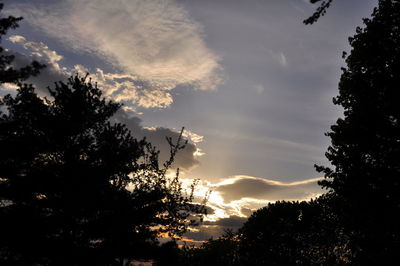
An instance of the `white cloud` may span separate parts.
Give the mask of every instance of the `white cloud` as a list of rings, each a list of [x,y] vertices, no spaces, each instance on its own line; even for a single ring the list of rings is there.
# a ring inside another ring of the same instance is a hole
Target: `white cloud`
[[[18,35],[13,35],[11,36],[7,39],[14,43],[24,43],[26,40],[26,38],[22,36]]]
[[[198,148],[197,149],[194,154],[195,157],[200,157],[205,155],[206,154],[202,149]]]
[[[37,42],[27,41],[25,37],[18,35],[13,35],[8,38],[9,41],[20,44],[27,50],[31,52],[31,56],[35,59],[42,59],[53,67],[58,71],[60,71],[60,67],[59,63],[63,58],[63,56],[59,55],[56,51],[49,49],[49,47],[42,42]]]
[[[279,61],[282,67],[283,65],[283,67],[287,66],[287,61],[286,57],[284,53],[280,52],[279,55]]]
[[[207,48],[203,40],[201,27],[195,22],[191,20],[185,9],[172,0],[129,1],[123,0],[109,1],[99,0],[95,2],[87,0],[61,0],[49,5],[15,4],[8,8],[9,12],[15,14],[24,16],[25,20],[76,51],[92,53],[108,61],[118,67],[119,73],[105,73],[102,69],[98,68],[94,71],[82,65],[77,65],[72,69],[67,69],[59,64],[63,57],[43,43],[27,41],[25,37],[16,35],[10,37],[9,41],[20,44],[30,52],[30,58],[45,62],[48,67],[44,72],[48,73],[28,81],[38,85],[38,89],[43,89],[55,81],[66,79],[70,75],[77,72],[84,75],[88,72],[92,74],[93,81],[97,82],[106,96],[125,104],[124,109],[140,113],[137,107],[146,108],[165,108],[173,104],[173,97],[170,91],[178,85],[187,85],[199,89],[208,90],[213,89],[220,82],[218,58],[214,53]]]
[[[148,81],[140,80],[138,76],[129,74],[105,73],[102,69],[98,68],[93,72],[84,66],[80,65],[75,65],[73,70],[81,75],[85,75],[87,73],[91,73],[90,78],[91,76],[93,82],[97,82],[99,88],[103,91],[105,96],[124,104],[124,108],[139,114],[138,107],[147,108],[168,108],[173,102],[173,98],[170,92],[165,87],[163,88],[156,84],[150,84]]]
[[[191,131],[187,130],[186,129],[183,133],[183,135],[193,142],[194,143],[198,143],[203,142],[204,138],[204,136],[199,135]]]
[[[116,0],[112,1],[104,0],[91,1],[87,0],[61,0],[56,3],[43,5],[33,4],[15,5],[12,11],[22,15],[25,20],[74,49],[81,52],[89,52],[105,58],[120,68],[122,72],[137,76],[142,80],[157,84],[164,90],[168,90],[179,84],[193,85],[198,89],[209,90],[214,88],[220,80],[218,73],[220,68],[217,56],[206,47],[203,39],[201,26],[192,20],[186,10],[173,0],[150,0],[146,1],[134,0]],[[155,94],[150,93],[150,97]]]
[[[172,96],[170,93],[162,90],[144,90],[139,97],[139,101],[138,102],[139,106],[146,108],[163,108],[167,107],[171,105],[173,101]]]
[[[12,51],[8,48],[5,52],[6,54],[13,55],[14,59],[11,64],[12,67],[18,69],[30,65],[32,61],[37,61],[45,65],[46,67],[40,70],[40,74],[34,77],[30,77],[26,82],[26,83],[35,85],[39,92],[42,96],[47,94],[47,87],[53,85],[57,81],[66,80],[71,73],[67,68],[61,66],[60,62],[64,58],[55,51],[50,49],[48,46],[41,42],[35,42],[29,41],[23,36],[17,35],[13,35],[8,38],[9,41],[20,45],[30,53],[28,54],[24,54]]]
[[[2,83],[4,84],[0,84],[0,98],[1,100],[3,96],[9,94],[15,94],[16,90],[19,88],[17,85],[10,83]]]

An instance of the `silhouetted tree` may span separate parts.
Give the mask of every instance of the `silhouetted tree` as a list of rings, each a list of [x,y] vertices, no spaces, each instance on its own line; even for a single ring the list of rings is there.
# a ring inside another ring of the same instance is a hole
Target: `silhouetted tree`
[[[299,218],[301,214],[300,204],[296,202],[278,202],[269,205],[254,212],[248,220],[240,230],[241,237],[240,248],[240,260],[242,265],[246,264],[251,265],[294,265],[298,256],[297,251],[298,242],[297,238],[294,234],[299,230]]]
[[[12,83],[16,84],[20,83],[30,77],[38,74],[40,69],[45,66],[35,61],[29,65],[17,70],[12,67],[12,63],[14,59],[14,56],[10,54],[5,52],[4,48],[0,46],[0,84],[5,83]],[[9,29],[14,29],[18,27],[18,22],[23,19],[20,17],[17,18],[12,16],[5,17],[7,18],[0,17],[0,43],[3,36],[6,35]],[[0,5],[0,13],[4,6],[1,2]]]
[[[320,183],[332,192],[338,199],[341,205],[341,211],[337,213],[341,218],[340,223],[349,239],[349,245],[352,251],[353,265],[394,265],[400,261],[400,193],[400,103],[400,0],[380,0],[378,8],[374,9],[371,19],[364,19],[365,29],[357,27],[355,36],[349,39],[352,50],[349,56],[344,55],[347,65],[343,70],[339,85],[339,95],[334,99],[334,103],[344,108],[344,117],[339,119],[328,134],[332,142],[326,154],[334,168],[317,166],[317,170],[325,173],[326,180]]]
[[[159,168],[158,153],[146,140],[137,141],[124,125],[109,123],[109,118],[119,109],[120,105],[102,98],[100,89],[78,76],[69,78],[68,83],[57,83],[55,89],[49,89],[52,99],[43,99],[37,96],[32,86],[21,85],[15,98],[7,94],[1,102],[8,110],[0,116],[0,146],[2,150],[0,157],[0,255],[2,262],[14,265],[110,265],[121,262],[123,258],[151,257],[159,232],[180,236],[193,221],[191,215],[202,214],[203,206],[191,204],[192,194],[184,195],[178,177],[167,178],[166,174],[178,150],[184,147],[181,137],[174,143],[170,138],[171,158]]]
[[[36,62],[21,69],[13,69],[12,64],[14,57],[0,47],[0,84],[11,83],[18,85],[19,89],[16,96],[7,95],[0,100],[0,265],[106,265],[121,264],[124,258],[140,258],[153,257],[158,235],[180,236],[190,224],[194,224],[204,211],[203,206],[191,204],[193,188],[185,195],[178,178],[178,172],[172,179],[166,176],[177,152],[186,146],[181,136],[175,140],[168,138],[171,148],[170,159],[159,167],[158,150],[145,140],[136,140],[124,125],[111,123],[109,119],[120,108],[119,104],[104,99],[99,89],[85,78],[71,77],[67,83],[59,82],[54,89],[49,89],[50,100],[38,97],[33,86],[21,83],[31,76],[37,75],[44,66]],[[16,28],[21,18],[9,17],[0,19],[0,39],[10,29]]]
[[[312,24],[316,22],[320,17],[325,15],[326,13],[326,11],[330,6],[333,0],[309,0],[310,3],[314,4],[320,2],[321,2],[320,6],[318,7],[317,8],[315,12],[308,18],[303,21],[304,24]]]
[[[210,239],[202,244],[200,247],[192,246],[185,246],[181,249],[180,256],[180,260],[171,265],[193,266],[212,265],[218,266],[221,265],[231,266],[235,265],[239,265],[238,262],[237,252],[238,250],[239,238],[237,234],[231,230],[227,229],[222,236],[216,239]]]
[[[347,259],[346,254],[347,250],[345,245],[340,246],[336,240],[336,234],[341,233],[336,230],[336,218],[331,208],[334,204],[330,195],[325,195],[315,200],[299,202],[277,202],[269,205],[255,212],[238,232],[240,240],[238,254],[240,265],[337,265],[344,264]]]

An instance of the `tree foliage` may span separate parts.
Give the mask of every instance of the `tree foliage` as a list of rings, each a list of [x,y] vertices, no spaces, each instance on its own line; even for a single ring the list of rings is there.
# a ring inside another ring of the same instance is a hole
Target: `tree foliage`
[[[0,265],[120,265],[124,259],[155,257],[159,236],[180,237],[189,225],[194,225],[204,212],[203,205],[192,204],[194,184],[185,194],[177,174],[171,178],[167,173],[177,152],[186,146],[181,134],[178,139],[167,138],[171,148],[169,161],[159,166],[158,151],[144,139],[140,140],[135,139],[125,125],[111,122],[111,118],[121,105],[105,99],[98,87],[85,77],[73,76],[66,82],[57,82],[54,88],[49,88],[50,98],[42,98],[37,95],[33,86],[21,83],[30,76],[37,74],[42,66],[38,62],[18,70],[12,68],[13,56],[0,54],[0,84],[9,83],[17,84],[19,88],[15,96],[7,95],[0,99]],[[0,19],[0,36],[16,26],[20,18],[11,17]]]
[[[339,85],[339,95],[334,99],[334,103],[344,108],[344,117],[337,120],[336,124],[331,127],[331,132],[327,133],[332,142],[326,154],[334,168],[318,166],[317,170],[325,173],[326,180],[320,183],[339,198],[341,203],[341,224],[350,238],[354,260],[354,264],[374,264],[385,265],[400,259],[400,231],[398,214],[400,210],[400,106],[398,102],[400,98],[400,2],[395,0],[381,0],[378,7],[374,11],[371,19],[364,19],[365,28],[357,28],[355,36],[349,39],[352,49],[349,56],[344,55],[347,65],[343,70]]]
[[[202,244],[200,247],[190,246],[184,246],[181,250],[179,254],[179,260],[170,265],[194,266],[211,265],[215,266],[222,265],[230,266],[239,265],[239,259],[238,246],[240,242],[240,239],[237,233],[227,228],[222,236],[216,239],[210,239]]]
[[[39,74],[39,70],[45,66],[35,61],[29,65],[17,70],[13,68],[11,64],[15,57],[5,52],[4,48],[0,46],[0,84],[5,83],[12,83],[17,84],[22,82],[32,76]],[[3,36],[6,35],[9,29],[14,29],[18,27],[18,22],[23,19],[20,17],[17,18],[12,16],[4,17],[0,17],[0,43]],[[0,13],[4,6],[1,2],[0,5]]]
[[[177,175],[169,179],[166,174],[177,151],[184,147],[179,139],[172,147],[170,160],[160,167],[157,150],[144,140],[136,140],[124,125],[110,123],[109,118],[119,109],[120,105],[104,99],[96,86],[77,76],[69,79],[68,83],[59,82],[54,89],[50,89],[52,100],[38,98],[32,86],[22,85],[15,97],[8,95],[1,102],[8,110],[0,117],[0,144],[2,151],[0,158],[0,197],[2,205],[0,209],[1,250],[3,261],[21,257],[20,263],[62,264],[103,265],[112,264],[116,259],[145,256],[151,246],[156,244],[157,236],[161,233],[180,236],[191,222],[189,215],[202,213],[202,206],[191,204],[192,194],[184,195]]]
[[[320,6],[318,7],[317,8],[315,12],[308,18],[303,21],[304,24],[312,24],[316,22],[320,17],[325,15],[327,10],[330,6],[333,1],[334,0],[309,0],[310,2],[310,3],[314,4],[320,2],[321,2]]]
[[[348,260],[348,251],[346,245],[337,241],[337,236],[342,233],[336,228],[337,218],[333,209],[336,206],[335,199],[329,194],[322,196],[315,200],[298,202],[277,202],[269,205],[255,212],[238,232],[240,240],[238,254],[240,265],[338,265],[345,264]]]
[[[210,239],[199,247],[195,248],[184,248],[180,253],[179,261],[173,265],[234,265],[238,266],[251,265],[345,265],[351,263],[351,253],[347,243],[347,239],[338,225],[337,206],[337,198],[330,194],[325,194],[318,198],[310,201],[294,202],[278,201],[258,210],[251,215],[246,223],[236,232],[228,231],[221,237],[217,239]]]
[[[156,150],[144,140],[138,142],[123,125],[108,123],[108,119],[120,106],[102,99],[100,91],[90,83],[76,77],[70,79],[68,84],[59,83],[56,89],[50,91],[55,100],[51,101],[39,99],[30,85],[21,87],[16,97],[6,96],[2,101],[9,111],[2,115],[0,122],[1,128],[0,143],[2,150],[0,169],[1,177],[0,194],[3,205],[1,211],[2,244],[6,251],[21,254],[26,259],[31,258],[28,264],[40,259],[42,263],[49,261],[68,264],[79,260],[86,265],[96,257],[97,261],[101,258],[103,262],[114,258],[134,256],[133,251],[137,255],[139,250],[146,251],[151,240],[154,244],[158,233],[163,232],[180,235],[186,229],[188,216],[193,211],[200,211],[200,208],[190,204],[192,196],[184,197],[181,193],[181,186],[177,176],[171,180],[166,177],[166,172],[177,150],[184,147],[178,142],[173,148],[170,161],[163,167],[159,168]],[[67,248],[71,254],[64,253]],[[128,184],[133,190],[127,190]]]

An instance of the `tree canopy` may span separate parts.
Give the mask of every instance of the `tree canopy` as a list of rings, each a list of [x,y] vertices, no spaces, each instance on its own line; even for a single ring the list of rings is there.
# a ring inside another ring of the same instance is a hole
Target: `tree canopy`
[[[334,99],[334,103],[344,108],[344,117],[337,120],[336,124],[331,127],[331,132],[327,133],[332,142],[326,154],[333,167],[316,167],[325,174],[326,179],[320,183],[341,200],[341,224],[346,230],[346,234],[350,236],[354,262],[363,265],[371,263],[385,265],[400,259],[398,251],[400,247],[400,220],[398,214],[400,210],[400,106],[397,102],[400,98],[400,2],[395,0],[381,0],[378,7],[374,11],[371,19],[364,19],[365,28],[357,27],[355,36],[349,39],[352,49],[349,55],[344,54],[347,65],[343,70],[339,85],[339,95]]]
[[[294,202],[280,201],[269,204],[265,207],[255,211],[237,232],[228,231],[218,239],[211,239],[197,248],[184,248],[180,254],[181,260],[176,265],[276,265],[343,265],[351,263],[351,253],[347,245],[346,238],[338,225],[337,206],[337,198],[331,194],[327,194],[310,201]]]
[[[202,206],[191,204],[192,194],[184,195],[178,177],[167,178],[166,173],[176,152],[183,147],[182,142],[172,143],[171,159],[160,168],[156,149],[144,140],[136,140],[124,125],[110,123],[109,118],[119,109],[119,104],[103,99],[98,87],[77,76],[69,79],[68,83],[58,83],[55,89],[50,89],[52,100],[38,98],[32,86],[22,85],[15,97],[8,95],[1,102],[8,110],[0,116],[0,144],[2,151],[0,158],[0,198],[2,204],[0,210],[1,249],[2,259],[23,258],[19,263],[31,264],[36,263],[61,265],[66,264],[99,265],[100,260],[105,266],[111,264],[118,259],[145,256],[156,243],[158,233],[167,233],[180,236],[186,229],[187,225],[194,222],[188,219],[190,214],[202,214]]]
[[[352,48],[350,55],[344,54],[346,62],[339,84],[339,95],[334,98],[334,103],[343,107],[344,113],[327,134],[332,142],[326,154],[331,166],[315,166],[326,178],[319,183],[329,191],[317,199],[305,202],[275,202],[255,212],[238,232],[227,231],[222,237],[206,242],[197,249],[179,249],[176,242],[170,242],[159,247],[158,236],[180,236],[204,214],[204,206],[193,204],[193,187],[185,194],[179,179],[179,170],[172,178],[167,175],[177,152],[186,146],[181,134],[177,140],[167,139],[171,147],[169,160],[160,165],[157,149],[144,139],[136,140],[126,126],[111,120],[122,105],[104,98],[100,89],[87,77],[74,76],[49,88],[49,98],[38,97],[34,86],[22,83],[33,75],[37,75],[43,66],[37,62],[20,69],[12,68],[13,56],[0,47],[0,84],[12,83],[19,88],[15,96],[7,95],[0,99],[0,237],[0,265],[121,265],[125,259],[146,258],[158,258],[161,265],[393,265],[400,260],[400,217],[400,123],[400,90],[400,0],[380,0],[370,19],[364,19],[365,28],[356,28],[356,35],[348,39]],[[16,28],[21,18],[9,17],[0,19],[0,39],[11,29]],[[309,0],[321,5],[305,23],[311,24],[324,14],[333,0]]]
[[[337,235],[341,234],[337,227],[337,216],[334,208],[336,207],[336,199],[329,194],[327,194],[311,201],[293,202],[278,201],[254,212],[248,220],[238,232],[238,236],[240,240],[238,247],[238,257],[239,265],[339,265],[346,264],[349,260],[347,247],[344,243],[337,240]]]
[[[53,88],[49,88],[49,98],[42,98],[37,95],[34,87],[23,83],[29,76],[38,74],[42,65],[36,62],[24,68],[16,70],[12,68],[13,55],[4,54],[1,47],[0,64],[0,83],[13,83],[19,86],[16,96],[6,95],[0,99],[0,181],[0,265],[120,265],[124,259],[155,257],[159,236],[180,237],[190,225],[195,224],[205,211],[202,205],[192,203],[194,185],[186,193],[179,180],[178,172],[172,178],[167,175],[176,153],[186,145],[182,135],[177,139],[166,138],[171,147],[170,159],[163,164],[159,163],[157,149],[144,139],[136,140],[124,124],[112,123],[110,119],[122,105],[104,98],[100,89],[86,77],[73,76],[66,82],[57,82]],[[17,27],[17,23],[21,18],[8,17],[0,20],[0,37],[8,30]]]
[[[17,84],[22,82],[32,76],[39,74],[39,70],[45,66],[35,61],[31,63],[31,65],[26,66],[20,69],[14,69],[11,64],[15,57],[5,52],[4,48],[0,46],[0,84],[5,83],[12,83]],[[18,27],[18,22],[23,19],[20,17],[7,16],[9,17],[0,17],[0,43],[3,36],[7,34],[10,29],[14,29]],[[0,13],[4,6],[1,2],[0,5]]]

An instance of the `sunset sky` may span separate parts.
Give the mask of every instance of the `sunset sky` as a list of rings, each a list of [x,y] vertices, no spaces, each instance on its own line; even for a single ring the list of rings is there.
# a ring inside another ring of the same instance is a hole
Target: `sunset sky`
[[[1,44],[16,56],[15,65],[22,66],[35,59],[43,62],[48,66],[38,77],[30,80],[38,89],[42,95],[46,95],[46,87],[71,75],[89,72],[107,97],[124,104],[124,109],[115,116],[114,120],[126,123],[136,137],[145,137],[161,149],[163,159],[169,150],[164,136],[178,136],[181,126],[186,128],[185,136],[191,140],[187,148],[178,155],[175,166],[182,168],[181,177],[185,184],[196,178],[201,180],[196,195],[200,200],[207,190],[212,189],[209,201],[210,213],[202,227],[189,233],[187,237],[194,240],[203,240],[219,234],[222,228],[238,228],[254,210],[276,200],[299,200],[312,198],[323,192],[316,183],[321,175],[315,171],[313,164],[327,164],[324,154],[330,140],[323,135],[341,114],[341,110],[332,104],[332,98],[338,93],[337,86],[343,63],[342,51],[349,51],[348,37],[354,34],[356,26],[362,26],[362,18],[370,15],[378,0],[335,0],[325,16],[314,25],[305,25],[301,22],[313,13],[316,7],[304,0],[34,0],[6,0],[4,13],[24,17],[18,29],[10,32]],[[1,95],[15,92],[15,87],[6,84],[1,87]]]

